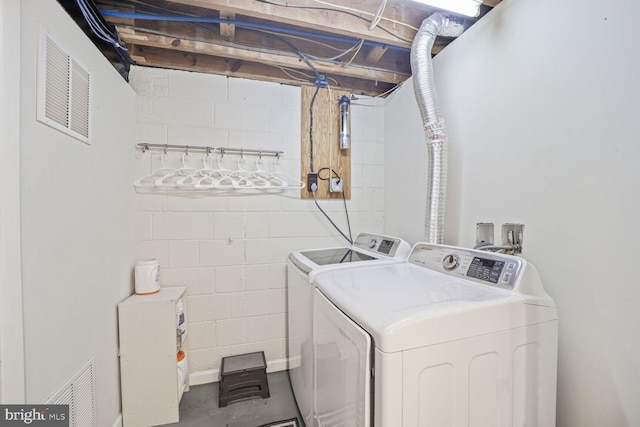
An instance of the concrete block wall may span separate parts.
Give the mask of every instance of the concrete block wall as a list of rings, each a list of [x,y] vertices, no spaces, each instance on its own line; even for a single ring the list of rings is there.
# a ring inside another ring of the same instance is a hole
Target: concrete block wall
[[[218,380],[220,360],[224,356],[264,350],[270,371],[286,369],[286,259],[291,251],[305,248],[344,245],[344,241],[310,200],[300,200],[299,191],[288,191],[280,194],[243,195],[230,193],[222,195],[137,194],[137,254],[139,258],[152,257],[160,261],[162,286],[187,286],[188,294],[189,359],[192,385]],[[284,153],[278,169],[296,178],[300,172],[300,88],[292,86],[178,71],[133,67],[129,81],[137,94],[137,143],[151,143],[280,150]],[[362,231],[383,232],[384,182],[384,113],[382,100],[367,98],[354,102],[352,110],[352,200],[347,202],[353,235]],[[143,176],[160,167],[160,153],[137,151],[138,177]],[[346,232],[347,228],[342,200],[319,201],[339,226]],[[222,158],[223,166],[234,169],[238,158],[230,155]],[[186,159],[190,165],[199,166],[202,154],[194,154]],[[170,153],[165,160],[180,165],[180,155]],[[246,156],[245,167],[251,169],[256,158]],[[265,158],[265,166],[273,167],[273,160]]]

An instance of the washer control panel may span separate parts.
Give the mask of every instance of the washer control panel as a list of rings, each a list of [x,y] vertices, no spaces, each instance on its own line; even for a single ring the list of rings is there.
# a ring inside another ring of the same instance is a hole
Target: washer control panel
[[[455,254],[448,254],[443,258],[442,263],[443,267],[446,271],[450,271],[455,269],[459,266],[460,260],[459,256]]]
[[[409,262],[419,266],[480,283],[506,289],[513,289],[520,274],[524,267],[523,261],[517,257],[490,252],[424,243],[415,244],[409,256]]]

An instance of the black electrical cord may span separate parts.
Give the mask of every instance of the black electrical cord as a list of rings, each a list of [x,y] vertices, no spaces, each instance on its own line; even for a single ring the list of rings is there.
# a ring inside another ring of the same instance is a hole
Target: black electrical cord
[[[317,201],[314,190],[312,193],[314,201],[316,205],[321,212],[333,226],[350,244],[353,244],[353,239],[346,236],[340,229],[331,219],[327,214],[320,206]],[[345,205],[346,207],[346,203],[345,201]]]
[[[313,196],[315,203],[318,208],[344,238],[348,240],[353,245],[353,240],[352,233],[350,225],[350,220],[346,202],[346,198],[344,192],[342,192],[342,197],[346,216],[349,235],[349,238],[342,232],[319,205],[315,197],[315,192],[313,192]],[[325,167],[318,170],[318,180],[329,181],[333,176],[341,180],[342,179],[333,169],[328,167]],[[321,174],[325,171],[330,171],[331,176],[327,177],[322,177]]]
[[[310,172],[314,174],[314,163],[313,140],[313,107],[321,84],[324,79],[306,55],[298,50],[296,46],[284,38],[280,37],[275,37],[283,43],[289,46],[292,50],[295,53],[306,63],[313,72],[315,76],[315,83],[316,89],[312,98],[309,109],[310,121],[309,137],[310,159]]]
[[[346,198],[343,190],[342,195],[342,197],[345,210],[345,214],[346,216],[349,234],[350,239],[353,244],[353,239],[350,225],[350,221],[348,211],[347,209]]]
[[[316,89],[312,98],[309,109],[310,119],[309,139],[310,163],[310,172],[314,174],[314,161],[313,138],[313,108],[315,101],[317,95],[320,87],[319,84],[316,84]]]
[[[315,100],[321,85],[322,79],[314,67],[313,70],[316,74],[316,89],[310,103],[309,113],[310,117],[309,141],[310,143],[310,173],[315,173],[313,152],[313,108]],[[317,185],[316,188],[312,188],[312,195],[316,205],[321,212],[339,233],[351,244],[353,244],[353,239],[351,231],[350,222],[344,192],[342,192],[342,196],[346,214],[349,233],[349,237],[347,237],[343,231],[339,228],[321,207],[318,202],[315,194],[317,190]],[[321,171],[330,170],[338,179],[342,179],[340,177],[333,169],[324,167],[318,171],[318,178],[322,180],[328,180],[332,177],[326,178],[321,178],[320,175]]]
[[[331,180],[329,179],[332,177],[336,177],[340,179],[340,176],[332,169],[328,167],[324,167],[318,170],[318,179],[325,181]],[[330,172],[332,175],[328,177],[322,177],[321,174],[325,171],[330,171]]]

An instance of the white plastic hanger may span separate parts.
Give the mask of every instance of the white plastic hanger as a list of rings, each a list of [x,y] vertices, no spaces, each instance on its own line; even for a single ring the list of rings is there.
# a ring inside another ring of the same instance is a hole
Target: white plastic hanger
[[[166,148],[165,151],[161,154],[160,158],[161,162],[161,167],[157,169],[150,174],[144,176],[134,182],[134,187],[138,189],[149,189],[155,187],[157,179],[168,175],[174,172],[174,168],[170,168],[166,166],[165,162],[165,158],[167,154]]]
[[[217,165],[213,172],[210,173],[211,177],[217,180],[213,188],[220,189],[230,189],[234,188],[235,180],[233,176],[233,171],[222,166],[222,159],[224,155],[224,150],[221,151],[217,158]]]
[[[281,179],[288,183],[287,188],[292,189],[301,189],[306,187],[306,183],[298,179],[294,178],[287,174],[283,172],[279,171],[279,157],[276,157],[274,164],[274,171],[273,175],[279,179]]]
[[[191,155],[188,151],[188,146],[187,149],[182,155],[182,165],[179,169],[174,169],[173,172],[160,177],[156,178],[155,182],[155,186],[160,189],[169,189],[176,188],[180,179],[189,175],[196,171],[196,169],[192,167],[187,165],[187,160]]]
[[[176,184],[178,188],[189,189],[189,190],[199,188],[197,185],[204,182],[210,178],[210,174],[214,169],[208,166],[207,159],[212,157],[209,151],[204,154],[202,159],[203,167],[199,169],[196,169],[189,174],[179,179]]]
[[[237,169],[231,174],[235,180],[233,186],[235,188],[249,188],[253,187],[252,172],[240,165],[244,163],[244,157],[242,153],[241,154],[237,161]]]
[[[263,164],[262,158],[260,155],[256,160],[256,167],[254,173],[255,176],[259,177],[264,180],[269,184],[264,187],[269,187],[278,189],[282,189],[288,187],[288,182],[275,175],[271,172],[267,170],[263,169],[262,163]]]

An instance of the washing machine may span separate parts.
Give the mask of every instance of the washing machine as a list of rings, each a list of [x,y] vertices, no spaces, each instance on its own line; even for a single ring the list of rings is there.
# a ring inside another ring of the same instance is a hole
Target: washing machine
[[[313,335],[316,362],[315,383],[317,400],[313,417],[314,426],[385,427],[551,427],[555,425],[557,358],[557,312],[554,302],[545,292],[537,271],[533,265],[518,257],[448,246],[420,243],[414,246],[406,263],[322,272],[315,277]]]
[[[294,396],[302,417],[308,427],[313,426],[313,416],[315,403],[314,388],[313,332],[313,292],[315,284],[315,277],[318,273],[349,268],[358,268],[368,265],[383,265],[392,263],[405,262],[411,249],[410,245],[400,238],[370,233],[360,233],[352,245],[345,246],[295,251],[289,255],[287,273],[287,339],[288,369]]]

